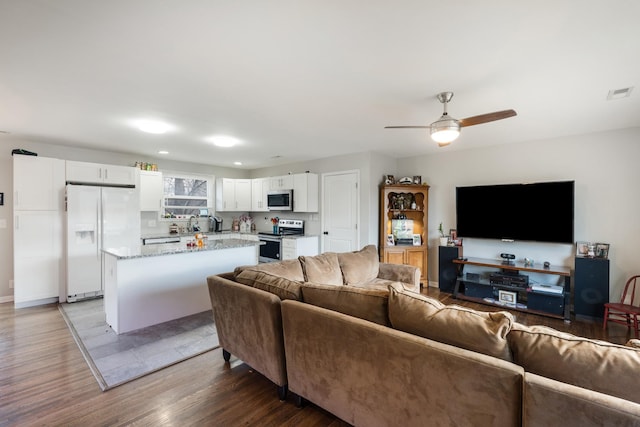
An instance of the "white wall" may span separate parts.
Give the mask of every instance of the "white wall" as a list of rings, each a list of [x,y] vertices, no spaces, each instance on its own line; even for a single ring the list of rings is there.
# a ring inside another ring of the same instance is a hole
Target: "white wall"
[[[634,245],[640,238],[640,199],[637,187],[640,182],[640,128],[540,141],[523,144],[497,146],[464,151],[447,151],[427,156],[405,158],[398,161],[398,169],[401,173],[421,175],[430,185],[429,215],[430,231],[430,256],[429,263],[430,281],[437,281],[437,226],[443,221],[445,230],[455,227],[455,186],[562,180],[575,180],[575,240],[580,241],[606,242],[611,244],[609,256],[611,271],[610,293],[612,301],[618,299],[627,277],[638,273],[638,254]],[[478,239],[466,239],[464,243],[464,256],[495,258],[502,252],[514,253],[518,258],[530,257],[538,261],[549,260],[551,264],[573,266],[573,246],[523,242],[507,243]],[[523,206],[523,209],[549,209],[550,207]],[[491,209],[489,204],[477,209]],[[496,216],[506,212],[496,210]],[[518,215],[515,208],[511,215]]]

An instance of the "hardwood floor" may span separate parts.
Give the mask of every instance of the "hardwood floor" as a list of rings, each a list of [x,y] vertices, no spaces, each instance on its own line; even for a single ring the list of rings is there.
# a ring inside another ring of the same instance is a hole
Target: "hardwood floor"
[[[270,382],[237,359],[231,358],[231,364],[224,364],[220,348],[105,392],[101,391],[71,335],[56,305],[15,310],[12,303],[0,304],[0,426],[58,425],[73,426],[162,425],[273,426],[345,426],[349,425],[311,404],[301,409],[296,407],[291,396],[284,403],[278,400],[275,386]],[[529,314],[514,313],[519,322],[527,324],[542,324],[576,334],[624,344],[630,335],[622,325],[612,325],[607,333],[603,331],[600,323],[577,321],[566,324],[561,320],[551,319]],[[453,303],[490,311],[491,307],[451,299],[449,294],[440,294],[437,289],[430,288],[422,291],[448,304]]]

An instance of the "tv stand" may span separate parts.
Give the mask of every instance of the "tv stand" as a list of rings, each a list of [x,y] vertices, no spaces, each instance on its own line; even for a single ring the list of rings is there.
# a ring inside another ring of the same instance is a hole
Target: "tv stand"
[[[453,259],[453,263],[458,265],[458,275],[453,293],[454,298],[472,301],[478,303],[501,307],[508,309],[563,319],[566,323],[570,323],[570,314],[569,305],[571,293],[570,287],[571,277],[571,268],[562,266],[553,266],[545,267],[541,264],[526,265],[522,262],[516,261],[505,263],[504,261],[470,257],[462,259]],[[465,276],[463,268],[468,265],[497,269],[506,274],[517,275],[521,273],[536,273],[559,276],[564,278],[563,283],[560,288],[552,286],[539,285],[530,283],[525,286],[517,286],[509,284],[499,284],[491,283],[488,278],[490,273],[495,271],[488,270],[484,272]],[[512,305],[508,302],[511,297],[515,297]],[[500,293],[505,301],[501,302],[499,298]]]

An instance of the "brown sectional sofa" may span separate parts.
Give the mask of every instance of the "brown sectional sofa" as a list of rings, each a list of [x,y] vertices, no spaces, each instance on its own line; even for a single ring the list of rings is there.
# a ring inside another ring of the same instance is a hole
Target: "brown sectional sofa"
[[[322,280],[313,273],[332,275],[336,271],[323,269],[335,262],[332,254],[312,260],[300,259],[301,274],[294,263],[242,268],[232,273],[207,278],[216,324],[226,358],[232,353],[277,384],[282,400],[288,388],[298,396],[319,405],[353,425],[377,426],[400,425],[539,426],[640,425],[640,350],[575,336],[539,326],[529,327],[518,324],[509,312],[487,313],[445,304],[415,292],[415,284],[390,283],[365,285],[357,280],[352,284],[338,283],[335,275],[333,284],[311,283],[306,279]],[[367,259],[370,248],[350,254]]]

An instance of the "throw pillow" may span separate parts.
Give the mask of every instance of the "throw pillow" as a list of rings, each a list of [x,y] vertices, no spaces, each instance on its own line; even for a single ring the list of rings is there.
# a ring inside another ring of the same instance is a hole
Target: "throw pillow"
[[[296,258],[291,260],[287,260],[276,262],[264,263],[251,267],[256,270],[262,271],[294,281],[304,281],[304,275],[300,263]]]
[[[336,253],[328,252],[314,256],[299,256],[299,262],[302,267],[305,281],[319,283],[329,285],[343,285],[343,281],[342,274]]]
[[[388,290],[372,289],[362,288],[347,286],[331,286],[313,283],[306,283],[302,285],[302,298],[305,303],[321,307],[356,317],[383,325],[390,326],[388,315]]]
[[[640,350],[603,341],[589,339],[562,332],[543,326],[527,326],[515,323],[507,338],[513,352],[514,362],[522,366],[526,371],[560,381],[640,403],[640,383],[636,375],[640,370]]]
[[[507,339],[507,335],[514,321],[513,316],[507,312],[481,312],[454,305],[444,305],[437,300],[405,289],[401,284],[396,283],[389,286],[389,318],[393,328],[444,343],[500,358],[508,361],[512,359]]]
[[[256,268],[245,268],[237,275],[235,280],[240,283],[275,294],[282,300],[289,299],[298,300],[302,299],[300,288],[302,281],[296,281],[290,280],[279,275],[273,274],[267,271],[262,271]]]
[[[349,285],[359,285],[364,284],[378,277],[379,271],[379,257],[375,245],[369,245],[358,251],[338,254],[339,263],[344,279],[344,284]]]

